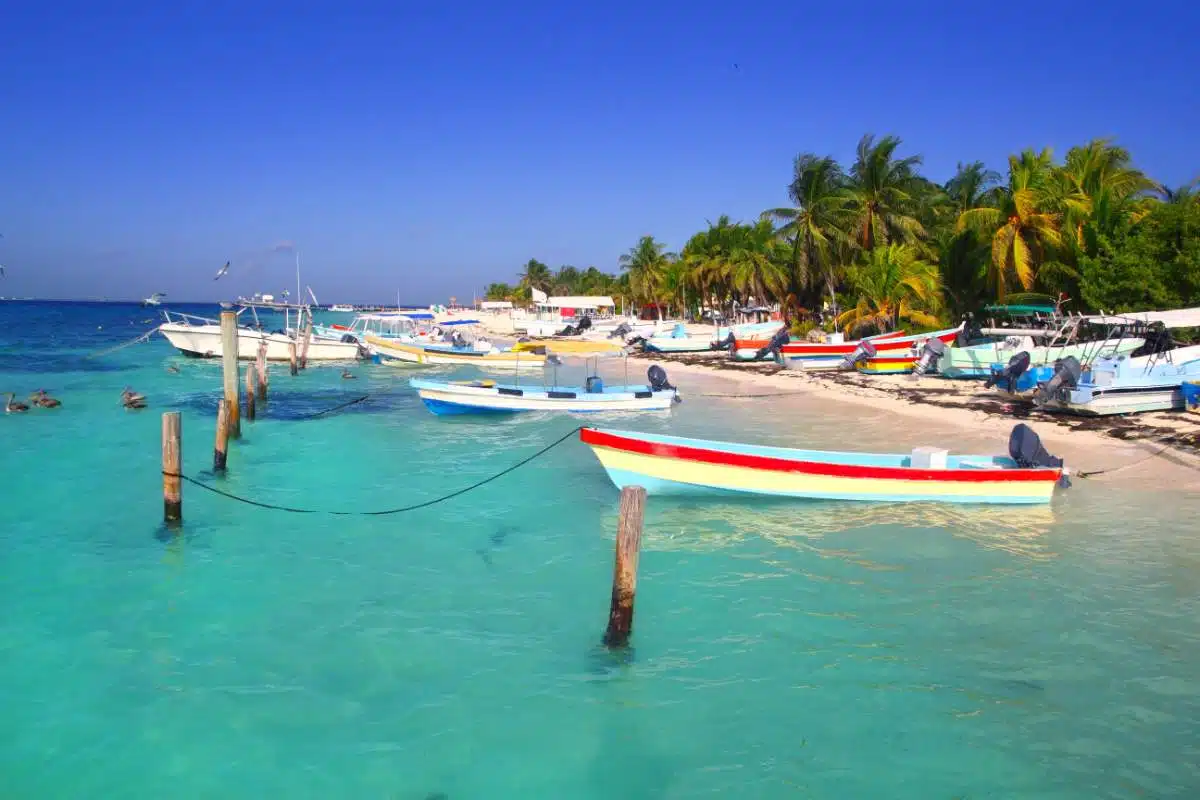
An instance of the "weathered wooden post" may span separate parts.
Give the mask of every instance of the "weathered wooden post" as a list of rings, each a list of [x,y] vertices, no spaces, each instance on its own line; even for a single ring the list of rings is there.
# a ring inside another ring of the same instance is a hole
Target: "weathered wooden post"
[[[260,342],[256,358],[257,386],[257,394],[259,400],[266,400],[268,387],[268,370],[266,357],[267,351],[267,341],[264,337]]]
[[[228,409],[229,421],[229,435],[236,439],[240,437],[240,411],[238,353],[238,341],[237,314],[232,310],[222,310],[220,316],[222,351],[224,397]]]
[[[228,439],[229,433],[229,406],[226,400],[222,399],[218,403],[216,431],[213,458],[213,470],[216,474],[225,472],[227,465]]]
[[[623,489],[620,496],[619,515],[609,620],[603,643],[610,648],[622,648],[627,645],[631,634],[637,578],[637,573],[646,497],[646,490],[639,486],[630,486]]]
[[[180,412],[167,412],[162,414],[162,469],[164,512],[164,522],[171,526],[182,522],[182,485],[181,481],[182,467],[182,445],[181,416]]]
[[[245,403],[246,419],[250,421],[254,420],[256,416],[256,410],[255,365],[251,364],[247,368],[245,384]]]
[[[303,370],[307,368],[307,357],[313,333],[313,322],[311,310],[307,317],[303,330],[303,338],[301,346],[299,368]]]
[[[290,375],[295,376],[298,374],[298,367],[297,346],[294,340],[288,344],[289,351],[290,371]]]

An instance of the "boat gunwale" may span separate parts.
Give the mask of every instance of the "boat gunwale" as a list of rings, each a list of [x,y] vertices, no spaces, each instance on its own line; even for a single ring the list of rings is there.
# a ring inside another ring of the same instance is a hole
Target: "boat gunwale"
[[[580,441],[591,446],[655,457],[774,472],[797,473],[851,478],[980,483],[1056,481],[1062,475],[1062,468],[1033,468],[1011,467],[996,463],[993,456],[959,456],[959,458],[988,458],[994,466],[935,469],[859,464],[841,464],[796,456],[788,457],[789,448],[767,448],[782,454],[775,457],[711,448],[702,445],[717,445],[732,449],[743,446],[735,443],[687,439],[680,437],[667,437],[687,444],[650,440],[629,432],[615,432],[585,427],[580,430]],[[856,457],[894,457],[898,454],[846,453],[828,453]],[[794,453],[810,453],[819,451],[790,451]]]

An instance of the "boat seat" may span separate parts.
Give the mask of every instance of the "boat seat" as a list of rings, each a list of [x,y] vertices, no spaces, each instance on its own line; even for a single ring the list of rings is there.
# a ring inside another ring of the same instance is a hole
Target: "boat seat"
[[[572,391],[548,391],[547,393],[549,398],[566,399],[575,399],[578,395]]]
[[[523,396],[524,392],[521,389],[505,387],[497,387],[498,394],[516,396]]]
[[[644,399],[653,397],[653,391],[635,391],[634,395],[636,399]]]

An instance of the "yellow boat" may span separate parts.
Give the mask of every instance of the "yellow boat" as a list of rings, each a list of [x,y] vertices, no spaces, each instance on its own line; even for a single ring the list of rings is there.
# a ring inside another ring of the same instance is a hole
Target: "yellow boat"
[[[376,337],[368,335],[365,339],[377,363],[394,366],[417,365],[454,365],[473,364],[481,367],[499,369],[540,370],[544,368],[546,358],[544,347],[540,353],[533,350],[483,351],[419,344]]]
[[[624,350],[623,345],[614,341],[602,340],[590,340],[574,338],[564,339],[545,339],[534,342],[518,342],[512,346],[513,351],[532,351],[536,348],[544,348],[550,352],[556,354],[570,356],[588,356],[621,354]]]

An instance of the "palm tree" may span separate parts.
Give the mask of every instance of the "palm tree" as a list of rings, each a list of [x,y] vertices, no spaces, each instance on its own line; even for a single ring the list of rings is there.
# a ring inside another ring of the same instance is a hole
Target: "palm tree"
[[[565,295],[572,295],[578,292],[580,288],[581,278],[581,274],[579,270],[572,266],[561,266],[554,276],[554,287],[556,292]]]
[[[966,311],[978,306],[986,291],[984,266],[990,257],[990,241],[986,242],[975,230],[957,230],[954,223],[963,213],[978,208],[995,206],[1000,174],[986,168],[981,160],[969,163],[958,163],[955,175],[941,188],[946,210],[950,216],[946,225],[939,219],[939,224],[931,229],[943,277],[943,288],[956,312]]]
[[[1062,167],[1055,171],[1056,182],[1052,185],[1063,216],[1062,231],[1070,234],[1071,242],[1079,251],[1095,254],[1097,234],[1110,234],[1125,220],[1137,223],[1149,210],[1143,194],[1161,188],[1133,166],[1129,151],[1105,139],[1096,139],[1080,147],[1071,148]]]
[[[1160,199],[1163,203],[1184,205],[1190,202],[1200,202],[1200,192],[1195,191],[1200,184],[1200,176],[1191,181],[1176,188],[1172,188],[1162,185],[1156,188]]]
[[[511,300],[513,295],[513,288],[506,283],[492,283],[487,286],[485,292],[485,299],[491,301],[502,301]]]
[[[844,325],[847,335],[860,326],[872,325],[881,331],[893,330],[901,318],[919,325],[932,326],[939,324],[936,314],[941,302],[941,289],[940,276],[936,266],[921,259],[916,248],[910,245],[892,244],[878,247],[867,254],[865,262],[851,271],[851,281],[858,298],[855,307],[838,316],[838,323]]]
[[[543,291],[547,291],[553,287],[553,276],[548,265],[531,258],[525,265],[519,277],[519,286],[527,292],[531,289],[537,289]]]
[[[629,277],[630,288],[636,301],[656,302],[668,266],[674,260],[675,254],[665,252],[665,245],[657,241],[649,234],[640,238],[637,244],[619,259],[622,270],[626,271]]]
[[[744,299],[764,304],[783,297],[788,283],[786,264],[787,254],[777,249],[777,239],[773,223],[765,218],[753,225],[739,225],[733,235],[728,256],[728,278],[734,290]]]
[[[1059,247],[1062,242],[1059,226],[1060,216],[1050,210],[1054,195],[1050,187],[1052,163],[1052,153],[1048,148],[1038,154],[1028,148],[1019,156],[1010,156],[1008,185],[996,189],[997,207],[981,207],[965,210],[959,214],[956,231],[975,230],[991,239],[991,257],[988,279],[998,300],[1003,300],[1012,280],[1026,290],[1033,288],[1038,269],[1048,250]]]
[[[925,230],[914,214],[914,193],[917,168],[921,162],[921,156],[911,156],[900,159],[895,158],[895,152],[902,142],[897,136],[886,136],[876,142],[873,134],[866,134],[858,143],[856,160],[849,173],[848,206],[854,220],[854,238],[862,249],[870,251],[878,245],[893,242],[910,243],[925,235]]]
[[[794,207],[769,209],[763,215],[782,223],[775,232],[777,237],[791,244],[791,290],[796,294],[820,280],[835,304],[834,289],[840,277],[837,262],[833,259],[834,243],[849,240],[845,230],[849,227],[848,200],[845,173],[832,157],[804,153],[796,157],[793,168],[793,179],[787,190]]]

